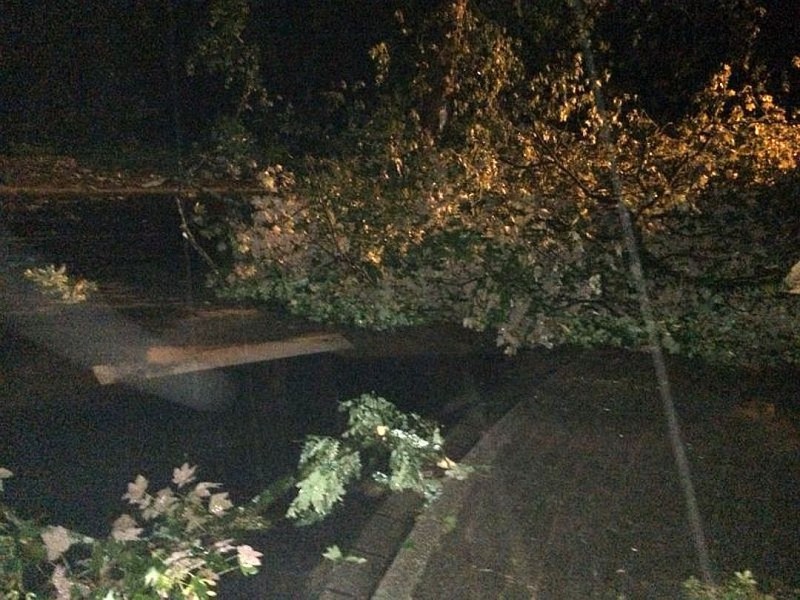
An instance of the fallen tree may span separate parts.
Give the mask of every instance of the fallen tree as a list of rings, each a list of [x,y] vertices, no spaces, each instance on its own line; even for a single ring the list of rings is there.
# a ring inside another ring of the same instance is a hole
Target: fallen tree
[[[498,343],[511,353],[524,346],[565,344],[642,346],[647,343],[628,269],[610,181],[619,176],[622,200],[631,215],[649,281],[663,344],[673,352],[741,363],[800,360],[797,338],[800,309],[781,281],[796,259],[800,224],[796,202],[799,126],[758,84],[723,64],[679,120],[661,123],[647,113],[637,98],[618,89],[607,71],[601,78],[614,152],[597,142],[603,123],[580,51],[562,52],[552,64],[531,75],[519,55],[519,42],[463,0],[445,5],[421,31],[412,56],[401,59],[415,67],[409,77],[392,79],[390,47],[378,44],[374,51],[380,82],[391,81],[378,108],[351,121],[331,148],[286,165],[270,165],[261,172],[264,193],[225,215],[225,227],[213,226],[219,245],[230,251],[230,269],[215,281],[224,295],[275,302],[312,319],[383,328],[444,319],[480,330],[495,328]],[[201,206],[195,222],[210,232],[213,225]]]

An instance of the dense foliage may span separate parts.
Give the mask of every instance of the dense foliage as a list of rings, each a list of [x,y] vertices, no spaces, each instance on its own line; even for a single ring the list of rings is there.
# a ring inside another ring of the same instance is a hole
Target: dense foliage
[[[685,597],[690,600],[775,600],[774,596],[760,592],[757,587],[757,583],[750,571],[746,570],[742,572],[736,572],[731,578],[719,585],[712,585],[704,584],[695,578],[691,578],[684,583]]]
[[[3,482],[14,474],[0,465],[0,597],[15,600],[87,598],[109,600],[172,598],[199,600],[215,596],[219,577],[236,570],[248,576],[258,572],[263,553],[236,540],[243,532],[268,528],[272,524],[265,514],[276,515],[275,506],[283,501],[286,492],[293,487],[298,490],[285,515],[299,524],[309,524],[323,519],[335,509],[353,483],[369,476],[375,484],[390,490],[410,490],[432,500],[441,489],[441,476],[463,479],[471,471],[446,457],[438,426],[412,413],[403,413],[385,399],[368,393],[340,404],[340,411],[347,413],[347,427],[338,438],[308,435],[301,454],[297,477],[283,477],[243,506],[235,506],[219,483],[198,480],[196,467],[186,464],[174,469],[170,486],[152,492],[147,478],[139,474],[122,497],[132,510],[116,519],[107,538],[93,538],[59,526],[45,525],[23,518],[2,502]],[[330,559],[361,562],[365,559],[346,556],[334,545],[325,553]]]
[[[226,295],[276,302],[313,319],[382,328],[436,320],[457,321],[477,330],[495,329],[498,343],[511,353],[524,346],[570,343],[639,346],[646,342],[615,208],[619,199],[632,216],[664,344],[669,350],[716,359],[751,363],[800,359],[800,307],[781,282],[797,258],[800,223],[797,201],[800,128],[747,69],[722,64],[676,120],[658,121],[605,70],[599,77],[608,112],[599,112],[583,52],[568,48],[554,54],[550,64],[532,73],[521,57],[521,42],[466,0],[450,1],[414,28],[398,13],[404,37],[373,47],[380,102],[370,110],[340,94],[347,125],[336,138],[298,159],[265,166],[259,175],[266,192],[227,214],[219,243],[230,251],[231,268],[215,281]],[[603,126],[610,127],[614,151],[598,142]],[[197,224],[213,229],[201,206]],[[593,15],[602,16],[605,4],[595,2]],[[569,13],[571,30],[577,31],[575,13]],[[606,56],[600,43],[594,58]],[[611,188],[618,177],[619,195]]]
[[[367,477],[380,486],[393,491],[411,491],[422,495],[428,500],[433,500],[440,494],[442,481],[440,475],[460,479],[468,475],[470,468],[458,465],[444,454],[444,442],[438,426],[414,413],[403,413],[387,400],[373,394],[363,394],[358,398],[341,403],[340,411],[348,413],[348,427],[340,437],[307,436],[299,462],[300,478],[296,485],[298,492],[286,515],[302,524],[313,523],[323,518],[341,501],[349,484]]]
[[[225,198],[221,215],[214,203],[198,204],[194,222],[224,253],[214,279],[223,295],[277,303],[313,319],[382,328],[441,319],[497,332],[498,343],[512,352],[523,346],[569,343],[639,346],[646,341],[615,207],[620,200],[630,212],[665,347],[690,355],[748,363],[798,359],[797,295],[786,295],[782,278],[799,259],[800,213],[797,202],[798,92],[800,60],[787,42],[797,22],[787,4],[772,0],[711,0],[703,5],[643,0],[621,6],[602,0],[587,0],[587,18],[579,18],[573,1],[553,0],[531,3],[491,0],[397,0],[374,9],[369,25],[361,17],[364,0],[347,0],[338,11],[319,1],[210,0],[206,2],[106,8],[93,16],[71,1],[55,14],[48,43],[30,64],[20,51],[9,52],[10,81],[62,82],[53,73],[84,72],[84,77],[66,77],[41,110],[64,98],[57,120],[87,131],[85,124],[121,123],[117,110],[136,122],[137,131],[169,129],[172,140],[195,149],[183,172],[188,179],[260,179],[265,194],[246,202]],[[84,26],[92,34],[82,37],[75,57],[59,51]],[[586,31],[599,72],[592,77],[580,39]],[[609,114],[598,112],[591,79],[598,79]],[[74,114],[90,95],[98,105],[95,116]],[[28,32],[27,12],[14,9],[9,21]],[[614,151],[598,142],[604,125],[610,126]],[[17,123],[39,120],[14,113]],[[298,46],[306,33],[314,43]],[[51,72],[39,73],[55,57]]]
[[[20,517],[0,501],[0,592],[3,598],[16,599],[55,598],[62,600],[73,598],[94,598],[108,600],[135,598],[178,598],[197,599],[211,597],[220,575],[236,570],[249,575],[257,572],[262,554],[248,545],[235,543],[232,536],[243,530],[267,527],[267,521],[260,515],[261,503],[235,508],[225,492],[218,491],[221,484],[196,480],[196,468],[185,464],[173,470],[171,485],[154,492],[149,491],[149,481],[141,475],[128,485],[124,497],[136,513],[120,515],[114,522],[107,539],[89,537],[61,526],[44,525]],[[0,467],[0,479],[11,477],[11,471]]]

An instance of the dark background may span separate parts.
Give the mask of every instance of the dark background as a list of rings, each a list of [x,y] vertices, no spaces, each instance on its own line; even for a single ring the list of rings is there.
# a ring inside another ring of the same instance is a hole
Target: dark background
[[[27,144],[48,144],[71,151],[87,145],[172,146],[176,140],[175,109],[179,115],[180,139],[185,145],[202,138],[211,120],[231,110],[229,94],[219,76],[187,76],[186,64],[209,17],[209,2],[194,0],[10,0],[0,10],[0,152]],[[610,43],[608,60],[619,86],[641,95],[648,110],[667,120],[685,111],[687,99],[722,62],[749,59],[750,65],[764,64],[771,92],[791,107],[798,107],[799,69],[791,69],[791,58],[800,52],[800,2],[793,0],[736,1],[732,0],[633,0],[611,2],[601,16],[594,36]],[[311,118],[320,93],[340,85],[340,81],[372,80],[374,74],[367,50],[380,40],[400,41],[394,12],[401,8],[409,25],[418,24],[446,2],[415,0],[250,0],[250,19],[243,37],[258,47],[263,83],[270,97],[299,107],[298,118]],[[470,4],[522,41],[522,55],[532,72],[551,60],[564,45],[573,20],[562,0],[516,3],[512,0],[483,0]],[[766,9],[755,44],[746,43],[759,5]]]

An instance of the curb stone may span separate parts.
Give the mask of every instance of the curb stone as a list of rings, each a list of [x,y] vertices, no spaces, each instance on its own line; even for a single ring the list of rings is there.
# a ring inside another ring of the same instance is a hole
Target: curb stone
[[[342,562],[332,566],[325,560],[312,575],[311,580],[322,581],[322,592],[315,596],[321,600],[411,600],[431,556],[440,546],[442,538],[451,531],[470,491],[480,478],[480,473],[476,473],[464,480],[445,479],[441,497],[423,510],[424,502],[416,495],[411,493],[391,494],[366,525],[348,553],[367,558],[367,562],[361,564]],[[500,450],[524,434],[527,420],[523,417],[530,403],[522,397],[512,408],[481,436],[472,448],[459,462],[467,466],[490,468]],[[575,363],[574,358],[542,373],[542,381],[549,379]]]
[[[400,549],[371,597],[375,600],[402,600],[411,599],[432,554],[440,547],[442,538],[453,529],[453,518],[459,515],[470,491],[480,478],[478,473],[462,481],[452,480],[445,481],[442,495],[421,514],[406,541]],[[500,450],[512,442],[517,436],[522,435],[526,422],[521,416],[526,407],[524,401],[516,405],[488,431],[462,461],[465,465],[478,466],[490,466]]]
[[[423,504],[422,498],[415,494],[408,492],[390,495],[361,531],[357,540],[347,550],[348,554],[368,559],[363,563],[342,562],[334,563],[325,560],[315,571],[311,579],[324,580],[323,591],[317,596],[320,600],[361,599],[369,599],[375,586],[391,563],[403,541],[414,526],[414,519]]]

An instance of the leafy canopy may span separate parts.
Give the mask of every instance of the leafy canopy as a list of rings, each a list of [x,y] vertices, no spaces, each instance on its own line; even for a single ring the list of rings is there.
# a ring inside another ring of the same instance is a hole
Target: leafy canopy
[[[798,306],[785,292],[781,279],[796,260],[800,227],[796,202],[800,127],[749,72],[724,63],[691,99],[681,117],[665,123],[656,119],[605,70],[598,81],[607,100],[613,152],[598,143],[602,122],[580,50],[566,46],[538,70],[523,61],[523,42],[467,0],[454,0],[413,25],[400,14],[402,36],[374,47],[379,101],[371,111],[354,104],[346,127],[329,145],[288,164],[268,165],[261,173],[265,193],[226,215],[218,243],[229,252],[230,269],[214,281],[225,295],[277,303],[312,319],[381,329],[445,319],[479,330],[494,329],[498,345],[510,353],[527,346],[564,344],[642,346],[646,341],[628,271],[610,183],[613,170],[621,182],[621,199],[632,216],[665,346],[675,352],[734,362],[798,361]],[[594,2],[591,13],[601,19],[608,6]],[[598,43],[597,57],[608,56],[610,49]],[[574,14],[567,12],[569,31],[575,31]]]

